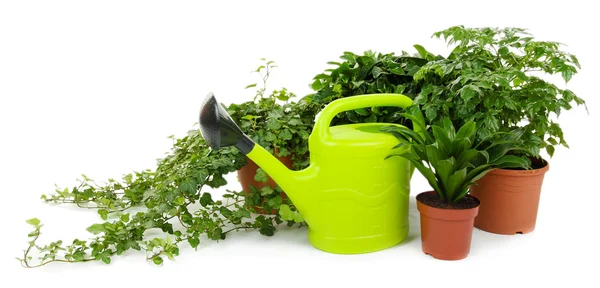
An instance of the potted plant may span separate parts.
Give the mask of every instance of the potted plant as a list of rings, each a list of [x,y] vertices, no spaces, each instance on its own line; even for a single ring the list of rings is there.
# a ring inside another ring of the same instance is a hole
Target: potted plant
[[[471,193],[481,201],[480,211],[475,221],[476,227],[489,232],[504,234],[526,233],[534,230],[543,178],[549,168],[548,161],[542,157],[541,151],[545,150],[547,156],[552,157],[557,145],[568,147],[561,127],[553,118],[565,110],[569,110],[575,105],[586,104],[570,90],[561,88],[540,77],[559,73],[566,83],[576,74],[580,65],[576,56],[562,51],[559,42],[537,41],[523,28],[466,28],[462,26],[456,26],[434,33],[434,37],[443,37],[449,45],[456,45],[448,57],[435,59],[426,64],[414,75],[414,79],[422,88],[413,101],[420,106],[428,121],[436,121],[442,117],[448,117],[456,126],[475,120],[480,126],[476,138],[483,139],[498,131],[504,132],[519,129],[524,130],[519,145],[521,149],[510,151],[511,155],[517,156],[530,162],[529,167],[513,169],[496,169],[478,181],[479,185],[471,187]]]
[[[403,50],[399,56],[392,53],[385,54],[372,51],[366,51],[361,55],[350,52],[344,52],[340,62],[332,61],[327,63],[335,67],[313,77],[312,87],[316,92],[303,98],[317,106],[312,111],[318,112],[322,107],[336,99],[358,95],[386,93],[403,94],[413,99],[420,91],[420,84],[413,81],[413,75],[425,64],[430,60],[411,55]],[[403,109],[396,107],[373,107],[347,111],[332,120],[331,126],[344,124],[373,122],[396,123],[410,126],[411,124],[401,117]],[[434,59],[433,55],[429,54],[428,59]]]
[[[308,166],[308,137],[312,128],[312,122],[300,116],[301,110],[304,104],[289,101],[296,96],[285,88],[274,90],[266,96],[267,81],[271,74],[273,68],[277,67],[274,62],[261,59],[263,63],[254,72],[260,75],[262,87],[257,89],[253,101],[249,101],[239,104],[232,104],[225,108],[241,129],[255,141],[273,154],[286,166],[291,169],[301,169]],[[278,207],[286,198],[285,194],[268,175],[251,160],[247,158],[247,164],[237,171],[238,178],[243,189],[247,194],[247,204],[254,208],[255,213],[268,214],[276,213],[274,207]],[[258,84],[251,84],[245,88],[255,88]]]
[[[405,115],[422,128],[418,134],[403,126],[388,126],[383,130],[396,136],[400,142],[394,149],[406,146],[403,153],[395,152],[387,157],[399,156],[408,159],[428,181],[433,190],[417,194],[417,206],[421,216],[421,231],[422,249],[425,254],[429,254],[438,259],[455,260],[466,258],[470,251],[471,236],[475,217],[478,213],[480,202],[476,197],[467,194],[471,185],[495,167],[524,167],[528,164],[524,159],[506,153],[514,149],[514,144],[520,135],[515,130],[507,133],[497,133],[493,135],[494,141],[477,141],[476,133],[481,126],[472,121],[467,122],[457,131],[448,117],[436,124],[426,128],[424,121],[415,116]]]

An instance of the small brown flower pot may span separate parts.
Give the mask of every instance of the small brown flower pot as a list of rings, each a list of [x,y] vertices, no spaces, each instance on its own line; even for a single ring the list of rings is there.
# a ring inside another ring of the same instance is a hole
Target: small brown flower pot
[[[434,190],[417,194],[417,207],[420,214],[421,231],[422,249],[424,253],[432,256],[437,259],[446,260],[458,260],[466,258],[470,251],[474,219],[478,212],[479,202],[477,198],[467,195],[460,204],[454,207],[442,208],[432,207],[430,203],[440,201]]]
[[[259,168],[257,164],[251,160],[247,158],[247,164],[239,170],[237,172],[238,178],[241,184],[243,190],[246,194],[250,194],[250,185],[258,189],[268,186],[275,189],[276,184],[273,179],[269,177],[267,182],[258,182],[254,180],[256,174],[256,170]],[[290,155],[285,157],[277,157],[285,166],[291,169],[293,168],[293,162]],[[262,208],[257,207],[253,207],[253,209],[256,213],[263,214],[268,214],[272,215],[277,213],[277,210],[267,211]],[[285,199],[286,195],[285,193],[281,193],[282,199]]]
[[[475,220],[475,227],[482,230],[493,233],[511,235],[528,233],[533,231],[536,224],[537,214],[542,185],[545,173],[550,169],[548,163],[544,161],[545,166],[539,169],[525,170],[495,169],[489,172],[474,185],[470,186],[470,194],[476,197],[481,201],[481,205],[479,213]]]

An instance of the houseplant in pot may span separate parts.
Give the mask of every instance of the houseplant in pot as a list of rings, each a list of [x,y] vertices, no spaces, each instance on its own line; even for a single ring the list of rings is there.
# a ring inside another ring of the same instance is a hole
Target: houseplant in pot
[[[336,99],[358,95],[385,93],[392,93],[405,95],[412,99],[420,92],[420,83],[413,82],[413,75],[427,62],[436,58],[430,53],[419,56],[413,56],[404,51],[397,55],[393,53],[382,53],[368,50],[361,54],[346,51],[339,57],[341,61],[331,61],[327,63],[334,67],[313,77],[312,87],[316,92],[303,98],[318,107],[311,111],[318,111],[325,105]],[[410,122],[400,116],[404,109],[396,107],[373,107],[358,109],[342,113],[332,120],[331,126],[344,124],[376,122],[395,123],[411,126]],[[422,47],[416,45],[417,50]]]
[[[526,233],[534,230],[543,178],[549,167],[547,159],[543,159],[541,151],[552,157],[557,145],[568,146],[557,118],[563,110],[569,110],[576,105],[586,105],[572,90],[560,88],[547,79],[554,74],[560,75],[566,83],[577,73],[580,66],[577,57],[561,50],[561,45],[556,42],[535,40],[524,28],[466,28],[462,26],[456,26],[434,33],[435,37],[444,38],[448,44],[455,46],[448,57],[431,61],[424,65],[413,77],[421,86],[421,93],[415,97],[415,103],[421,107],[428,121],[436,121],[443,116],[449,117],[455,125],[462,125],[472,120],[481,125],[476,137],[482,139],[498,131],[504,132],[519,129],[524,130],[518,145],[522,148],[509,153],[527,160],[531,164],[525,169],[496,169],[478,181],[479,185],[471,187],[471,193],[481,201],[480,211],[475,221],[476,227],[489,232],[504,234]]]
[[[263,63],[254,72],[260,75],[260,88],[255,84],[249,85],[245,88],[256,88],[256,92],[253,101],[249,101],[239,104],[231,104],[226,109],[234,121],[239,125],[243,132],[249,135],[256,142],[273,154],[285,165],[291,169],[301,169],[308,166],[308,137],[312,128],[312,121],[300,115],[305,104],[289,101],[296,96],[285,88],[266,93],[267,82],[275,65],[273,61],[262,59]],[[284,193],[269,176],[252,161],[247,158],[247,164],[237,171],[238,177],[243,189],[247,194],[247,204],[254,207],[254,211],[263,214],[276,213],[274,209],[268,207],[277,207],[281,200],[286,197]],[[256,206],[267,206],[263,209]]]
[[[519,136],[516,130],[506,133],[495,133],[485,141],[478,141],[476,135],[479,126],[473,121],[466,122],[457,132],[451,121],[447,118],[430,127],[426,127],[424,121],[407,114],[407,118],[411,119],[414,125],[421,125],[421,132],[416,133],[406,127],[392,126],[386,127],[384,131],[391,133],[401,142],[395,148],[407,145],[409,149],[404,154],[392,154],[387,157],[403,157],[410,161],[427,180],[434,190],[417,194],[417,206],[421,216],[421,236],[423,252],[438,259],[455,260],[466,258],[469,253],[474,220],[479,208],[479,200],[468,193],[470,185],[483,176],[495,167],[525,167],[528,163],[523,159],[506,153],[512,150]]]

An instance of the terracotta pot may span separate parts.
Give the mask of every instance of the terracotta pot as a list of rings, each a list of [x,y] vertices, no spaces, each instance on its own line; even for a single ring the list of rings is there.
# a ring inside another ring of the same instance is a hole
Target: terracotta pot
[[[420,214],[422,249],[424,253],[432,256],[437,259],[446,260],[458,260],[466,258],[470,251],[474,219],[478,212],[479,206],[467,209],[442,209],[429,206],[419,201],[426,194],[435,194],[434,190],[417,194],[417,207]],[[474,197],[477,203],[480,202]],[[473,197],[468,195],[466,197]]]
[[[259,168],[257,164],[251,160],[247,158],[247,164],[239,170],[237,172],[238,178],[241,184],[243,190],[246,194],[250,194],[250,185],[258,189],[267,186],[275,188],[276,184],[272,178],[268,177],[268,181],[266,183],[254,181],[254,177],[258,168]],[[293,162],[290,155],[285,157],[277,157],[285,166],[291,169],[293,168]],[[278,212],[276,210],[266,211],[265,209],[254,206],[253,209],[256,213],[263,214],[274,214]],[[285,199],[286,195],[285,193],[281,193],[282,199]]]
[[[470,188],[470,194],[478,198],[481,203],[479,214],[475,219],[475,227],[488,232],[499,234],[513,235],[518,233],[522,234],[532,232],[535,228],[541,189],[545,173],[549,170],[549,165],[545,161],[546,165],[542,168],[533,170],[520,170],[498,169],[491,171],[478,181],[478,185],[472,185]]]

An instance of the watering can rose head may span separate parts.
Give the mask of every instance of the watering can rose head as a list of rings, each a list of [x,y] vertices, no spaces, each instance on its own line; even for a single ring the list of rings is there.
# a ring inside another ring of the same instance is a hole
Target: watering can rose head
[[[418,133],[404,127],[392,126],[384,127],[384,131],[392,134],[401,142],[393,148],[397,148],[408,145],[407,152],[400,154],[392,154],[387,157],[402,157],[410,161],[427,180],[439,198],[446,202],[453,203],[461,199],[467,195],[469,186],[473,184],[491,170],[497,168],[528,168],[528,162],[523,158],[506,154],[515,149],[521,134],[520,130],[514,130],[510,132],[497,132],[479,141],[476,135],[478,124],[472,121],[466,123],[456,131],[454,125],[448,118],[444,118],[436,124],[426,127],[424,121],[407,114],[403,116],[413,120],[413,125],[417,125],[421,128]]]

